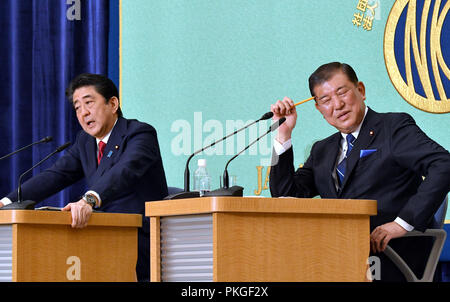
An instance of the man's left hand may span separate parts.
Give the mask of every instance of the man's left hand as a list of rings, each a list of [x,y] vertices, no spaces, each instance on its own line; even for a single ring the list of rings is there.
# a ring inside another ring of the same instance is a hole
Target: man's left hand
[[[67,204],[63,209],[62,207],[62,211],[71,211],[72,217],[72,225],[71,223],[72,228],[83,228],[87,226],[90,217],[92,213],[92,208],[89,204],[88,205],[84,199],[81,199],[77,202]]]
[[[406,230],[396,222],[390,222],[379,226],[375,228],[371,234],[370,239],[371,248],[372,252],[382,252],[385,250],[388,243],[391,239],[401,237],[407,233],[407,230]]]

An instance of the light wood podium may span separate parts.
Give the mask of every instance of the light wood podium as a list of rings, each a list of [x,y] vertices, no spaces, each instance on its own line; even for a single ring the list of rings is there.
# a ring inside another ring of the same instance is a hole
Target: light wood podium
[[[321,281],[368,281],[366,277],[370,245],[370,234],[369,217],[377,213],[376,200],[311,199],[291,198],[223,197],[204,197],[200,198],[146,202],[146,216],[150,216],[151,260],[151,281],[202,281],[235,282]]]
[[[93,213],[86,228],[76,229],[71,227],[71,213],[58,211],[18,210],[1,210],[0,215],[0,281],[34,282],[47,281],[80,281],[84,282],[99,281],[136,281],[136,275],[135,270],[137,258],[137,228],[142,225],[142,215],[131,214]]]

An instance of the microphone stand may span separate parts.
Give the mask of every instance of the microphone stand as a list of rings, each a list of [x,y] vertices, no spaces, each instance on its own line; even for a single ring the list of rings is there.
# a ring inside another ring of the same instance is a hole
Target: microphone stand
[[[201,152],[230,137],[245,129],[258,122],[264,120],[271,118],[274,114],[271,112],[267,112],[259,119],[227,135],[221,139],[217,141],[215,141],[211,144],[196,151],[190,155],[187,161],[185,166],[184,179],[184,191],[182,192],[166,196],[164,200],[180,199],[191,198],[195,198],[200,197],[200,193],[197,191],[189,191],[190,185],[190,178],[189,163],[193,156]]]
[[[23,176],[24,176],[38,166],[55,154],[60,152],[65,149],[70,145],[70,142],[68,142],[63,145],[59,147],[54,151],[48,155],[43,159],[26,171],[20,175],[18,182],[17,197],[17,202],[13,202],[7,205],[0,208],[0,210],[16,210],[20,209],[25,210],[34,210],[34,207],[36,203],[35,201],[29,200],[22,201],[22,196],[21,183]]]
[[[44,143],[46,143],[52,141],[52,137],[51,136],[47,136],[39,141],[32,143],[15,151],[10,153],[6,155],[1,157],[0,160],[6,159],[7,158],[15,154],[27,149],[28,148],[37,144]]]
[[[231,161],[244,152],[250,147],[257,142],[263,137],[275,130],[287,119],[283,117],[271,125],[269,129],[255,140],[248,145],[238,153],[231,158],[226,164],[223,175],[223,187],[209,192],[205,192],[204,197],[225,196],[235,196],[242,197],[244,188],[240,186],[235,186],[229,187],[229,177],[227,169]]]

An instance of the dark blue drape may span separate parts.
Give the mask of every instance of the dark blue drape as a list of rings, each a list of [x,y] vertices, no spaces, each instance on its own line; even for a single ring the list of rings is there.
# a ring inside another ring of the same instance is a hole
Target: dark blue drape
[[[49,135],[53,137],[53,142],[37,146],[0,162],[0,198],[17,188],[18,176],[66,141],[74,141],[77,132],[81,129],[71,106],[65,97],[65,89],[72,78],[83,72],[99,73],[107,75],[108,59],[109,3],[105,0],[79,1],[80,20],[69,20],[66,13],[77,4],[78,0],[1,0],[0,6],[0,156]],[[75,201],[84,191],[84,183],[79,183],[41,203],[61,206],[68,202]],[[33,171],[25,180],[53,164],[57,158],[56,156]]]

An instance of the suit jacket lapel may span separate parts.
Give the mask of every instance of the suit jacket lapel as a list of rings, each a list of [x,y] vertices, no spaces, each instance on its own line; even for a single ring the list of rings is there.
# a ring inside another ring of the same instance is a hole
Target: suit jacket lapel
[[[333,174],[335,167],[336,161],[340,147],[340,143],[341,135],[339,132],[332,136],[331,140],[329,144],[330,145],[329,150],[331,150],[329,156],[327,156],[325,165],[327,169],[326,175],[329,175],[328,182],[329,189],[332,194],[336,197],[337,197],[337,193],[334,179],[333,178]]]
[[[121,145],[123,138],[126,134],[126,130],[127,126],[126,120],[123,118],[119,118],[115,126],[114,127],[107,144],[105,148],[103,156],[99,166],[98,165],[97,171],[95,177],[100,177],[111,165],[111,161],[117,153],[117,152]]]
[[[357,139],[356,139],[352,150],[349,155],[347,159],[347,166],[345,176],[343,183],[341,187],[342,188],[341,193],[344,188],[356,165],[360,158],[360,150],[365,149],[371,144],[373,140],[376,136],[378,132],[379,126],[379,120],[377,115],[374,111],[369,108],[366,116]]]
[[[88,135],[88,138],[86,144],[87,166],[90,172],[89,174],[92,175],[97,168],[97,150],[96,139],[93,137]]]

